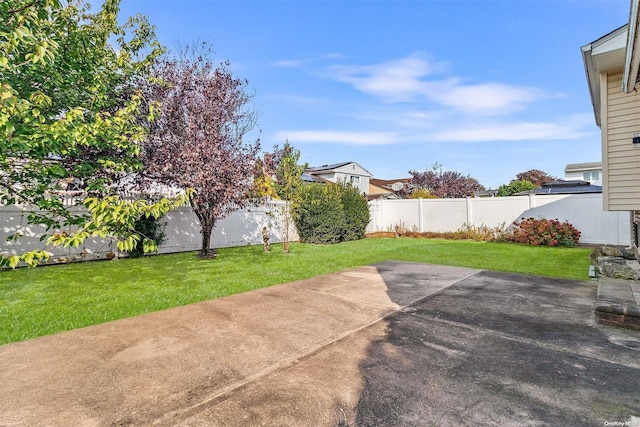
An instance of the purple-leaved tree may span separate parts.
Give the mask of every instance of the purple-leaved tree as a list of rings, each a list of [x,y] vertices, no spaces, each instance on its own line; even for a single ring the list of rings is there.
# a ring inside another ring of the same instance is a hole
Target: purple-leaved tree
[[[183,56],[176,60],[161,60],[154,71],[158,81],[144,88],[149,99],[156,102],[157,119],[149,124],[149,133],[144,145],[144,177],[146,181],[195,190],[190,201],[201,227],[202,243],[199,255],[205,258],[216,257],[216,250],[210,248],[210,238],[215,225],[233,211],[243,207],[248,203],[247,195],[252,187],[255,164],[259,149],[259,141],[245,142],[245,137],[256,126],[256,112],[250,108],[251,95],[247,91],[247,81],[233,77],[228,62],[215,65],[203,55],[187,57]]]
[[[426,190],[430,194],[438,198],[462,198],[474,195],[476,191],[484,190],[484,187],[480,184],[478,180],[469,176],[465,176],[458,172],[443,170],[441,165],[435,163],[432,168],[422,172],[411,170],[408,172],[413,176],[411,180],[404,190],[410,195],[412,191],[421,190]]]

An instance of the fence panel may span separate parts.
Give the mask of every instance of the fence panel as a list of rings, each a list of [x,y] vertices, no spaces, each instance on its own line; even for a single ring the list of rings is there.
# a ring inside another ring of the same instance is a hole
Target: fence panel
[[[271,201],[262,205],[236,211],[220,222],[213,230],[210,246],[215,248],[260,244],[262,243],[262,230],[265,226],[269,231],[271,244],[284,241],[285,225],[283,219],[285,203],[280,201]],[[4,255],[13,255],[32,250],[44,249],[46,244],[39,238],[47,232],[45,227],[27,224],[26,217],[27,213],[25,208],[14,205],[0,206],[0,252]],[[159,248],[159,253],[169,253],[199,250],[202,244],[201,240],[200,225],[191,207],[182,207],[170,212],[160,220],[165,223],[166,240]],[[117,254],[116,241],[111,238],[89,238],[79,247],[45,247],[52,254],[51,262],[63,262],[89,260],[106,258],[110,254]],[[292,224],[290,224],[289,241],[297,241],[298,237]],[[19,231],[23,237],[7,243],[7,238],[15,234]]]
[[[628,245],[630,241],[630,217],[628,212],[614,212],[602,211],[602,194],[578,194],[576,195],[538,195],[486,198],[448,199],[376,200],[370,203],[371,221],[367,228],[368,232],[393,230],[396,225],[400,225],[409,230],[442,232],[459,230],[466,223],[475,226],[483,225],[493,227],[508,225],[521,218],[528,217],[567,220],[582,232],[581,243],[595,244]]]

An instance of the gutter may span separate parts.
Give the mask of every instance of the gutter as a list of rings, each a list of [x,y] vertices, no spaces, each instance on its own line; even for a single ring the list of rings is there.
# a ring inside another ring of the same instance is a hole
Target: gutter
[[[628,30],[624,72],[623,77],[622,89],[624,93],[629,93],[635,90],[635,86],[638,81],[638,74],[640,66],[640,39],[638,38],[639,22],[639,0],[631,0],[629,24]]]
[[[598,76],[591,52],[593,47],[593,43],[591,43],[581,47],[585,71],[592,105],[597,126],[601,126],[600,113],[600,88],[599,81],[596,81],[596,76]]]

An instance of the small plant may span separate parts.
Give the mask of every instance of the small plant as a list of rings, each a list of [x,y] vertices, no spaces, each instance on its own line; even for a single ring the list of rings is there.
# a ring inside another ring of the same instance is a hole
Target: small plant
[[[562,246],[573,246],[578,243],[581,233],[571,224],[567,221],[561,222],[557,219],[550,220],[548,219],[523,218],[519,221],[514,222],[511,233],[505,236],[505,240],[508,241],[533,245]]]
[[[164,230],[166,223],[161,223],[160,220],[151,216],[147,217],[143,216],[136,221],[134,226],[135,232],[139,234],[142,238],[136,243],[136,247],[132,250],[127,252],[130,257],[136,258],[144,255],[144,238],[154,240],[157,246],[159,246],[166,241],[166,234]]]
[[[400,221],[393,228],[392,232],[390,227],[388,233],[395,233],[395,237],[428,238],[437,238],[453,240],[497,241],[504,241],[505,228],[504,223],[494,227],[490,227],[485,225],[475,226],[466,222],[462,227],[455,231],[441,232],[426,231],[420,233],[415,225],[409,230],[404,222]],[[369,237],[375,237],[380,234],[384,235],[386,233],[371,233]]]

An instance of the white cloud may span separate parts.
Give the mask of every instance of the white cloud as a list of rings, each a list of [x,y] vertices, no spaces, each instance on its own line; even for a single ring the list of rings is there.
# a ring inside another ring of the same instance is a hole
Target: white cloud
[[[363,92],[380,97],[390,102],[412,101],[425,90],[425,82],[423,78],[442,68],[443,64],[432,64],[428,61],[423,53],[415,53],[407,57],[373,65],[335,65],[328,68],[330,75],[336,80],[351,84],[357,89]]]
[[[428,143],[466,143],[530,141],[535,142],[583,139],[594,136],[594,131],[589,129],[591,117],[589,114],[559,117],[557,121],[530,121],[468,122],[464,120],[444,119],[434,123],[429,116],[419,112],[408,112],[416,121],[408,119],[404,123],[399,116],[391,118],[386,127],[394,130],[384,131],[361,131],[315,130],[287,130],[279,131],[272,135],[275,142],[287,139],[293,144],[314,143],[319,144],[370,145],[387,145],[403,143],[421,144]],[[423,125],[419,124],[421,119],[427,119]]]
[[[573,140],[587,137],[593,134],[584,130],[585,126],[580,122],[583,120],[570,118],[564,121],[560,120],[553,122],[518,122],[492,123],[477,125],[463,125],[441,130],[431,135],[430,139],[435,141],[454,142],[477,142],[500,141],[532,141],[555,140]]]
[[[289,140],[292,144],[303,143],[328,143],[358,145],[383,145],[401,142],[396,134],[392,132],[373,132],[369,131],[365,132],[351,131],[313,130],[286,130],[278,131],[273,137],[274,140]]]
[[[285,68],[293,68],[302,66],[304,63],[304,61],[299,59],[295,59],[297,60],[280,60],[273,63],[272,66],[276,67]]]
[[[378,97],[387,103],[406,102],[430,102],[466,113],[487,115],[506,114],[526,108],[532,102],[547,96],[544,92],[536,88],[493,82],[473,84],[465,84],[463,79],[456,77],[441,79],[433,79],[434,74],[442,73],[448,67],[446,62],[437,62],[429,61],[424,53],[418,52],[406,57],[371,65],[333,65],[328,68],[330,78],[350,84],[356,89],[366,94]]]
[[[282,68],[294,68],[301,67],[311,62],[340,59],[344,57],[344,55],[340,53],[328,53],[310,57],[294,59],[285,59],[276,61],[272,63],[272,66]]]
[[[451,107],[466,113],[484,114],[509,113],[526,108],[530,103],[545,96],[543,92],[530,87],[522,86],[516,86],[493,82],[467,85],[463,84],[460,79],[449,79],[426,84],[425,93],[433,100],[443,105]]]

